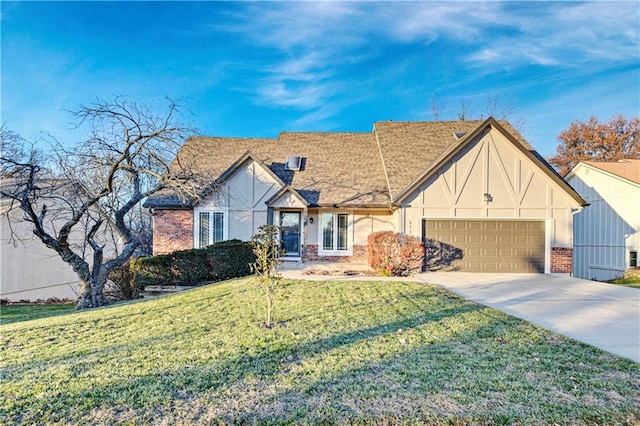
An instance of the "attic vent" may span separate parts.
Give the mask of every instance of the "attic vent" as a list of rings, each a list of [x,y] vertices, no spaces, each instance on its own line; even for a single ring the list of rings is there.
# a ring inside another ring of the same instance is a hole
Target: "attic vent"
[[[459,139],[465,136],[467,132],[454,132],[454,137],[457,139]]]
[[[302,156],[288,156],[285,165],[285,170],[295,171],[299,171],[301,167],[302,160]]]

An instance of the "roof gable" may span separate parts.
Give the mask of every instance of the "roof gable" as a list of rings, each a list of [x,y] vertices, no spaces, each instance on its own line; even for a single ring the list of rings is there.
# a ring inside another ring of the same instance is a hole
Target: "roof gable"
[[[284,208],[300,208],[307,207],[308,203],[299,193],[289,186],[285,186],[266,202],[269,207]]]
[[[593,168],[601,170],[634,183],[640,185],[640,159],[622,159],[615,162],[582,161],[582,163],[592,167]]]
[[[279,184],[284,187],[285,183],[268,167],[267,167],[257,158],[254,155],[250,150],[245,153],[239,159],[220,175],[215,181],[216,184],[220,184],[226,181],[243,168],[246,163],[252,161],[256,164],[262,169]]]
[[[581,206],[585,206],[587,204],[573,188],[564,181],[542,157],[513,129],[508,130],[496,120],[491,117],[478,125],[476,121],[476,127],[471,131],[466,133],[465,136],[453,143],[446,146],[444,150],[431,156],[432,158],[425,171],[421,174],[407,186],[401,189],[399,193],[393,198],[393,203],[400,203],[431,176],[439,170],[443,165],[476,139],[482,136],[492,128],[499,132],[523,154],[560,187]],[[508,123],[504,122],[509,128]]]

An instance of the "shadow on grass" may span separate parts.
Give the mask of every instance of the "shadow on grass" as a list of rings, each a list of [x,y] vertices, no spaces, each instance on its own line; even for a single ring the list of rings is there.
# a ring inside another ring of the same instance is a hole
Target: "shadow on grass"
[[[172,408],[177,404],[201,406],[188,413],[195,423],[216,423],[216,419],[231,423],[291,422],[300,423],[364,421],[373,423],[380,418],[448,421],[457,418],[472,422],[476,416],[486,416],[490,423],[508,423],[514,422],[549,423],[540,419],[576,420],[609,415],[616,420],[625,414],[638,419],[639,391],[619,391],[626,403],[609,402],[609,406],[590,409],[591,394],[584,396],[575,388],[576,382],[599,374],[597,368],[615,368],[595,350],[581,346],[582,352],[572,347],[552,348],[546,339],[534,337],[511,342],[506,334],[513,328],[525,327],[523,322],[436,288],[428,291],[408,291],[400,295],[408,315],[395,319],[399,311],[384,313],[379,325],[358,328],[302,342],[279,342],[263,348],[254,345],[230,357],[190,366],[182,364],[138,376],[112,377],[108,383],[74,388],[62,386],[48,390],[46,398],[23,398],[12,401],[11,413],[22,413],[27,416],[45,415],[49,422],[85,421],[95,411],[117,409],[109,423],[118,422],[118,410],[132,410],[153,422],[163,416],[187,424]],[[376,340],[400,340],[398,331],[432,327],[443,327],[447,332],[439,337],[413,341],[406,336],[407,344],[385,345],[385,354],[350,359],[337,371],[327,371],[321,378],[306,376],[302,365],[309,363],[317,370],[316,360],[354,344],[366,347]],[[185,341],[198,325],[194,323],[189,327],[116,345],[103,344],[91,349],[97,355],[104,349],[125,355],[135,347],[158,347],[158,342]],[[374,300],[354,301],[348,306],[340,305],[339,297],[331,300],[331,311],[323,314],[330,319],[338,310],[350,309],[341,327],[348,327],[356,312],[376,314],[375,304],[394,304],[394,297],[386,296]],[[48,359],[51,363],[76,361],[75,354]],[[616,389],[615,382],[603,379],[601,392]],[[8,422],[19,422],[17,415],[0,412]],[[234,406],[247,390],[253,394],[240,405]],[[446,330],[451,321],[462,324],[458,330]],[[482,317],[482,321],[466,321],[472,317]],[[630,372],[634,363],[624,364]],[[576,404],[588,406],[581,412]],[[562,404],[571,406],[568,412]],[[640,381],[635,371],[636,384]]]
[[[280,344],[273,348],[265,348],[256,353],[244,353],[209,364],[178,367],[136,377],[115,377],[106,385],[78,388],[71,393],[60,388],[49,390],[47,398],[17,400],[12,402],[12,411],[26,413],[30,412],[47,413],[52,421],[64,421],[66,415],[60,406],[82,407],[85,412],[105,407],[126,406],[135,409],[167,403],[188,395],[207,393],[219,393],[242,385],[248,380],[268,381],[289,370],[291,366],[285,357],[292,356],[299,363],[310,357],[317,357],[342,346],[356,344],[404,329],[414,328],[429,322],[437,322],[447,318],[487,309],[479,305],[463,302],[453,307],[430,312],[425,312],[372,327],[364,328],[300,343]],[[169,334],[161,337],[168,341],[187,337],[189,329]],[[76,354],[47,359],[46,363],[73,362]],[[125,353],[132,348],[132,342],[118,346],[110,346],[108,351]],[[136,340],[135,345],[157,344],[158,336],[147,339]],[[100,354],[96,349],[90,353]],[[38,361],[35,365],[45,361]]]

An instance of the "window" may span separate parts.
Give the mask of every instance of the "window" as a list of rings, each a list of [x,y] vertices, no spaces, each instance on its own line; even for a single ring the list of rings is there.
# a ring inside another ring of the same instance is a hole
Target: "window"
[[[629,260],[629,267],[634,268],[638,266],[637,261],[637,251],[630,251]]]
[[[321,216],[322,220],[321,245],[323,252],[336,252],[344,254],[349,250],[349,215],[346,213],[323,213]]]
[[[199,216],[198,239],[199,243],[198,247],[202,248],[224,240],[224,213],[220,212],[200,212]]]

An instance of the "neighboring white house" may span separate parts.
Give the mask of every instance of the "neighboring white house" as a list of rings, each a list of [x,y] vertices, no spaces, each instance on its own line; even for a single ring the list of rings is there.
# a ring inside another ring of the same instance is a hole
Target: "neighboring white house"
[[[623,275],[627,269],[638,267],[637,256],[640,246],[640,159],[626,159],[615,162],[599,162],[591,161],[579,162],[565,178],[590,205],[574,217],[574,275],[581,278],[600,280],[609,280]]]
[[[55,251],[47,247],[33,233],[33,224],[24,220],[24,212],[3,195],[0,199],[0,298],[11,302],[56,299],[74,301],[78,299],[80,285],[78,276],[69,264],[63,261]],[[89,250],[83,251],[86,226],[80,223],[72,231],[69,241],[75,247],[76,253],[83,253],[86,259],[90,259],[93,253]],[[101,243],[105,245],[105,257],[113,255],[117,245],[107,226],[105,232],[96,236]],[[56,219],[45,223],[47,230],[52,226],[60,227],[64,220],[64,214],[55,209],[56,197],[47,199],[50,214],[55,215]],[[60,194],[59,200],[72,199],[74,189],[68,189],[66,185],[55,185],[55,194]],[[11,180],[2,180],[0,185],[4,190],[10,186]]]
[[[53,298],[76,300],[78,296],[79,281],[77,275],[70,266],[61,259],[57,253],[47,247],[32,234],[31,224],[21,220],[22,213],[16,210],[9,213],[5,209],[0,216],[0,298],[15,301],[27,300],[28,301],[45,300]],[[13,216],[11,222],[7,213]],[[17,236],[12,239],[12,231]]]

